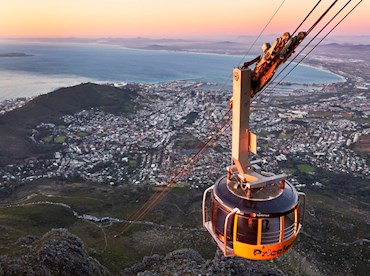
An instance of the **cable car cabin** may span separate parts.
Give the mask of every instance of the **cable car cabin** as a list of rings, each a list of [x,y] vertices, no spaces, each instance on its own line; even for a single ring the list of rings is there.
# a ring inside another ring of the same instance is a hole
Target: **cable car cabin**
[[[275,175],[263,172],[260,174],[253,172],[253,174],[263,180],[248,187],[240,187],[238,179],[232,180],[229,176],[225,176],[218,179],[214,185],[206,190],[203,197],[203,224],[209,232],[225,256],[238,256],[254,260],[265,260],[274,258],[281,255],[290,249],[298,234],[301,228],[301,220],[303,220],[300,215],[304,208],[304,194],[297,192],[293,185],[286,181],[286,175]],[[206,198],[209,193],[211,194],[210,198]]]
[[[232,165],[227,168],[227,175],[217,180],[215,184],[204,192],[203,201],[203,224],[209,232],[225,256],[235,256],[256,260],[265,260],[278,257],[290,249],[301,228],[301,203],[304,207],[304,194],[299,194],[294,187],[286,180],[287,176],[283,174],[275,175],[261,170],[256,161],[250,162],[249,153],[257,154],[256,135],[251,132],[249,125],[251,99],[261,87],[253,87],[260,82],[252,82],[252,75],[256,76],[256,73],[245,67],[233,69],[233,95],[230,105],[232,109]],[[211,196],[207,199],[209,192]]]

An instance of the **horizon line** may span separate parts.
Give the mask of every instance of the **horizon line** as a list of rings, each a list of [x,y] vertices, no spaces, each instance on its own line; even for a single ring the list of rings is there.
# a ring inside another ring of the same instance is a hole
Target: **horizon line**
[[[121,38],[127,38],[125,39],[132,38],[130,39],[137,38],[145,38],[160,39],[158,38],[167,39],[192,39],[196,38],[200,39],[211,38],[223,38],[230,37],[228,38],[251,37],[255,37],[259,34],[242,34],[216,35],[185,35],[181,36],[167,35],[98,35],[94,36],[86,35],[77,35],[55,36],[51,35],[39,36],[1,36],[0,34],[0,39],[98,39]],[[370,34],[334,34],[330,36],[331,38],[336,37],[370,37]],[[261,36],[275,36],[280,34],[276,32],[277,33],[269,33]]]

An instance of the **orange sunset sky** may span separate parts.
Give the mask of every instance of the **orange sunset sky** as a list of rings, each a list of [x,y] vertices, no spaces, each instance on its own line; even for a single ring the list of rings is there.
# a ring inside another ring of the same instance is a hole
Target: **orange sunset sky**
[[[17,37],[59,37],[82,36],[86,37],[117,36],[185,37],[198,36],[248,35],[258,34],[283,0],[265,0],[261,1],[245,0],[107,0],[0,0],[0,37],[6,38]],[[267,34],[293,31],[318,0],[286,0],[281,9],[266,31]],[[370,1],[364,0],[360,5],[338,28],[332,35],[370,35]],[[311,24],[334,0],[322,0],[317,10],[310,19]],[[334,14],[348,0],[339,0],[337,5],[330,15]],[[359,0],[354,0],[349,4],[352,8]],[[301,29],[308,29],[307,25]]]

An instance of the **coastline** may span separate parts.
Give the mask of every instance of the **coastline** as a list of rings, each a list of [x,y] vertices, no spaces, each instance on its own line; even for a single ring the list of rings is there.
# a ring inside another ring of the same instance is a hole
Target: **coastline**
[[[341,78],[341,81],[335,82],[336,83],[343,82],[347,82],[347,79],[342,75],[336,72],[330,66],[326,66],[326,68],[324,63],[322,63],[318,66],[313,65],[309,63],[303,63],[301,65],[316,69],[314,70],[318,70],[327,73],[333,74]]]
[[[119,49],[134,50],[148,52],[160,52],[175,53],[179,53],[210,56],[231,57],[240,57],[240,63],[234,66],[240,66],[243,61],[247,60],[251,60],[258,55],[252,55],[248,53],[241,54],[236,52],[227,52],[221,53],[209,51],[200,51],[185,49],[154,49],[139,47],[128,47],[123,45],[111,43],[103,42],[88,42],[84,43],[80,42],[63,42],[63,44],[70,45],[75,45],[77,46],[83,44],[91,45],[96,46],[109,46],[113,48]],[[339,74],[334,72],[330,67],[325,67],[325,63],[320,63],[319,67],[306,62],[304,62],[299,65],[301,66],[305,66],[327,73],[335,75],[342,80],[337,82],[345,82],[347,81],[345,77]],[[54,44],[51,41],[50,44]]]
[[[47,93],[59,88],[74,85],[85,82],[104,83],[116,83],[123,82],[148,84],[153,83],[167,83],[179,80],[185,80],[199,82],[207,82],[223,84],[226,78],[225,73],[221,73],[220,68],[223,63],[228,64],[233,62],[230,57],[238,61],[242,61],[245,56],[229,53],[217,53],[206,51],[202,52],[185,50],[149,49],[126,47],[120,45],[95,42],[60,42],[20,41],[16,40],[15,43],[21,47],[26,44],[25,48],[35,45],[58,46],[72,47],[81,51],[85,47],[90,47],[90,54],[99,52],[103,48],[113,49],[118,50],[123,49],[131,52],[125,54],[141,56],[140,53],[149,53],[149,58],[158,54],[157,60],[160,60],[167,53],[175,58],[171,65],[175,64],[179,61],[188,59],[187,55],[198,55],[204,57],[198,62],[209,61],[215,62],[205,57],[222,57],[218,60],[219,64],[217,69],[210,73],[199,66],[193,65],[185,70],[177,72],[165,67],[164,73],[171,73],[171,75],[162,75],[158,78],[154,75],[140,78],[140,75],[134,75],[140,68],[128,73],[123,72],[122,76],[117,74],[117,70],[113,75],[105,74],[105,76],[99,76],[96,72],[91,75],[84,73],[80,75],[78,70],[69,74],[56,74],[46,71],[32,72],[25,70],[15,70],[17,69],[8,70],[0,67],[0,86],[1,90],[6,92],[1,93],[0,100],[22,97],[34,96]],[[305,67],[331,75],[339,80],[331,80],[305,81],[287,81],[293,84],[320,84],[339,83],[347,81],[344,76],[334,72],[322,64],[318,67],[309,63],[300,64],[301,68]],[[33,53],[31,52],[33,60],[39,61],[41,55],[37,52]],[[120,55],[119,51],[114,51],[110,58]],[[199,67],[202,71],[203,75],[198,75]],[[69,72],[68,66],[61,71]],[[230,65],[230,71],[233,66],[237,66],[238,64]],[[144,57],[138,63],[145,61]],[[155,66],[152,65],[151,69],[155,70]],[[224,78],[219,74],[225,74]],[[104,72],[104,68],[99,70]],[[191,71],[195,68],[197,71]],[[183,66],[180,62],[179,66]]]
[[[92,79],[80,77],[78,76],[66,75],[62,77],[55,75],[50,75],[46,76],[41,74],[33,73],[25,71],[18,71],[14,72],[8,71],[4,71],[0,70],[0,83],[3,88],[0,94],[0,101],[9,100],[18,98],[38,96],[44,94],[54,91],[60,88],[65,87],[76,85],[84,82],[88,82],[101,83],[100,81]],[[37,91],[33,89],[37,87]],[[17,83],[17,86],[12,84]]]

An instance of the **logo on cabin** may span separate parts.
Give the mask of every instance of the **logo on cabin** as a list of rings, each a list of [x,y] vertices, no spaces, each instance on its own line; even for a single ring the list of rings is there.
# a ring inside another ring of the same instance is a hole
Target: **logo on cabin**
[[[284,245],[279,249],[275,250],[271,250],[271,248],[264,250],[265,247],[264,246],[261,250],[259,249],[255,249],[253,253],[255,255],[253,256],[269,257],[273,257],[278,256],[284,253],[290,249],[293,243],[294,242],[291,242]]]

